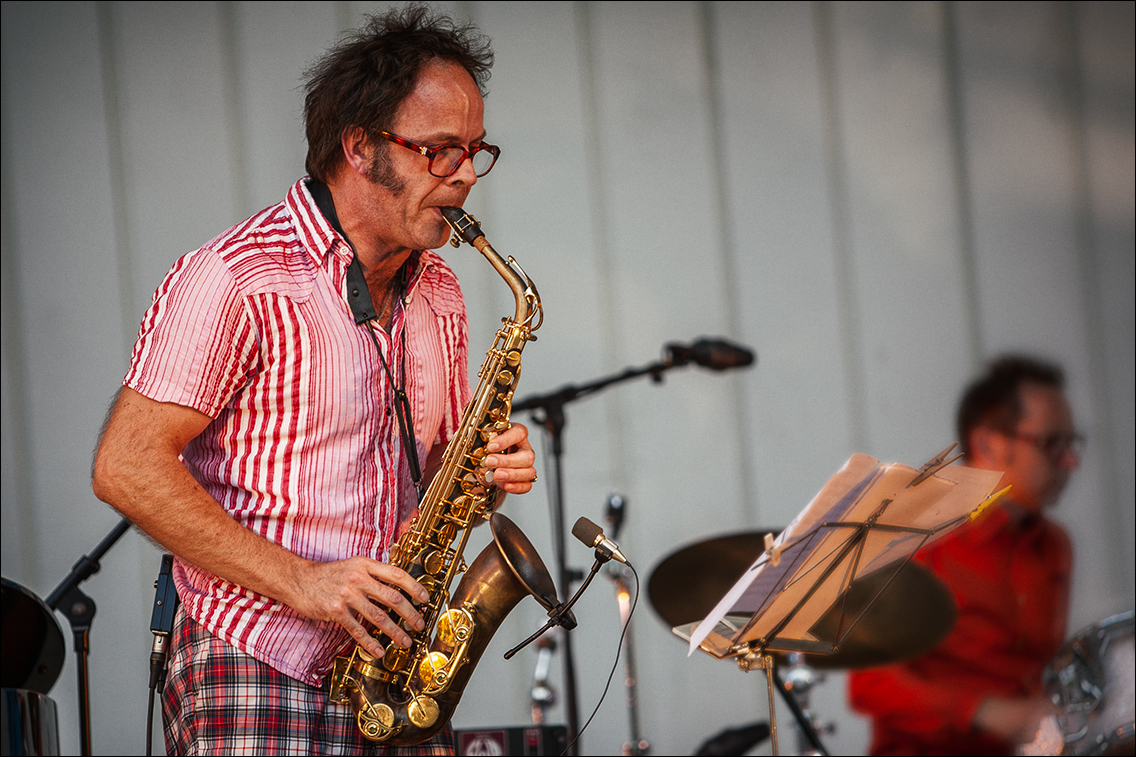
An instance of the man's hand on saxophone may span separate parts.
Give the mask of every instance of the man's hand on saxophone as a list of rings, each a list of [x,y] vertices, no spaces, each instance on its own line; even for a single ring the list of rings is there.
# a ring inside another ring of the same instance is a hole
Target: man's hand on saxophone
[[[408,574],[397,567],[361,556],[327,563],[308,561],[301,582],[302,590],[293,601],[295,609],[312,619],[332,621],[343,627],[367,652],[376,657],[382,657],[386,650],[369,632],[362,619],[385,634],[397,645],[407,649],[412,643],[410,636],[398,626],[400,618],[419,631],[424,627],[423,617],[414,605],[428,601],[429,593]]]
[[[486,447],[490,455],[484,459],[485,480],[496,485],[502,491],[515,494],[528,493],[532,488],[532,484],[536,479],[535,454],[528,438],[528,429],[524,424],[513,422],[510,427],[493,438]]]

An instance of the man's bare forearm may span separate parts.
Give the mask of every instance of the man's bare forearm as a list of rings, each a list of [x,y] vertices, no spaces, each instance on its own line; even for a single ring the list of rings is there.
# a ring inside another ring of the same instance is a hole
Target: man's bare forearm
[[[94,464],[93,489],[98,498],[109,504],[170,552],[228,581],[294,606],[297,583],[306,561],[239,524],[190,474],[178,457],[184,446],[183,435],[196,436],[209,422],[208,417],[187,408],[148,408],[136,393],[126,389],[107,426]],[[168,431],[154,433],[161,426]]]
[[[406,647],[411,639],[382,608],[389,608],[413,626],[420,627],[423,619],[406,597],[425,602],[429,594],[403,571],[363,556],[327,563],[306,560],[249,530],[233,518],[191,475],[178,457],[187,444],[210,424],[209,417],[191,408],[156,402],[125,388],[110,419],[96,457],[93,480],[95,495],[115,508],[172,553],[224,579],[284,603],[311,619],[337,622],[374,655],[384,651],[359,619],[363,619]]]

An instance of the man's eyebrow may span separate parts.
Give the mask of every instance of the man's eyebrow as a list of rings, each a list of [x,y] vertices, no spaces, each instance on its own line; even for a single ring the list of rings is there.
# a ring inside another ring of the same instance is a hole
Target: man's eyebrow
[[[426,136],[420,138],[422,142],[438,145],[445,144],[461,144],[461,138],[457,135],[450,133],[437,133]],[[483,141],[487,135],[487,131],[483,131],[479,137],[475,138],[472,142],[479,142]]]

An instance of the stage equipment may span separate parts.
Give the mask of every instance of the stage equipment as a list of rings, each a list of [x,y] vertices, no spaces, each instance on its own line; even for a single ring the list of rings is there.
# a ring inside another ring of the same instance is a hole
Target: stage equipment
[[[560,611],[552,578],[526,536],[506,516],[492,513],[499,491],[478,475],[490,438],[509,427],[510,409],[521,366],[521,351],[544,320],[537,288],[511,257],[504,261],[488,243],[476,220],[458,208],[439,209],[455,232],[450,242],[457,248],[462,240],[478,249],[513,291],[516,309],[513,319],[505,318],[479,372],[480,382],[444,454],[441,469],[430,484],[409,529],[390,550],[389,563],[405,570],[430,592],[430,600],[419,608],[426,623],[422,631],[401,625],[412,639],[411,649],[402,649],[376,629],[372,631],[387,651],[379,660],[357,644],[351,655],[335,660],[329,700],[353,707],[361,733],[370,740],[397,745],[414,745],[429,739],[450,720],[474,668],[502,620],[527,593],[552,613]],[[494,541],[484,549],[467,569],[462,556],[474,522],[489,518]],[[465,575],[451,596],[449,585],[463,570]]]
[[[91,725],[88,660],[90,645],[90,628],[97,609],[94,600],[79,589],[79,585],[101,569],[99,560],[124,535],[132,523],[123,517],[89,555],[84,555],[74,564],[70,573],[47,598],[46,603],[49,608],[60,611],[68,620],[72,630],[77,661],[77,680],[80,728],[80,753],[85,757],[91,754]]]
[[[674,628],[675,633],[688,640],[688,655],[698,649],[718,659],[734,658],[740,670],[764,669],[767,679],[772,747],[777,754],[777,728],[773,697],[776,680],[783,695],[786,689],[775,670],[773,652],[830,655],[840,651],[880,596],[889,596],[889,588],[916,550],[976,516],[1008,490],[992,493],[1002,473],[957,466],[947,468],[953,444],[918,470],[899,464],[887,464],[856,453],[776,539],[767,534],[762,553],[703,620]],[[784,697],[804,733],[821,754],[825,752],[794,696]],[[860,646],[872,647],[871,635]]]
[[[625,635],[624,674],[625,697],[628,713],[630,740],[622,746],[622,755],[634,757],[648,754],[650,746],[648,741],[642,737],[639,724],[637,690],[637,674],[632,633],[628,630]],[[622,628],[629,628],[632,594],[628,581],[633,576],[626,564],[608,563],[605,574],[614,586]],[[620,495],[612,493],[607,500],[604,519],[610,531],[613,542],[618,538],[627,511],[627,499]]]
[[[562,755],[567,745],[565,726],[537,726],[535,727],[510,727],[455,730],[456,754],[460,757],[467,755],[473,756],[492,755]]]
[[[0,683],[3,699],[0,705],[0,752],[4,755],[56,755],[60,753],[57,712],[55,702],[47,696],[62,671],[65,657],[65,645],[61,629],[51,609],[29,589],[3,578],[0,605],[2,606]]]
[[[857,579],[847,592],[848,606],[861,617],[856,627],[845,637],[837,651],[829,654],[805,653],[804,662],[817,669],[846,669],[888,664],[911,658],[932,649],[947,636],[955,623],[956,609],[949,591],[930,571],[912,562],[891,580],[885,601],[869,604],[882,588],[888,574],[879,572]],[[683,626],[705,617],[744,573],[763,549],[765,534],[774,532],[760,530],[706,539],[671,553],[654,568],[648,584],[648,595],[656,612],[668,627]],[[835,612],[831,610],[821,621],[821,625],[833,625]]]
[[[1134,653],[1134,613],[1130,611],[1101,620],[1083,629],[1060,649],[1043,674],[1044,693],[1059,709],[1059,713],[1042,720],[1036,739],[1019,750],[1022,755],[1130,755],[1136,752],[1136,726],[1134,722],[1136,661]]]
[[[565,408],[568,404],[596,393],[609,386],[649,374],[654,383],[661,383],[666,371],[689,364],[696,352],[707,360],[711,369],[720,371],[730,367],[744,367],[757,361],[752,351],[720,338],[713,339],[703,338],[686,348],[672,342],[663,348],[663,360],[636,368],[628,368],[619,373],[583,384],[569,384],[547,394],[532,395],[512,404],[513,412],[530,411],[533,421],[541,425],[545,432],[546,448],[552,455],[551,477],[547,479],[559,589],[566,597],[571,591],[571,584],[584,579],[584,572],[567,566],[563,482],[563,433],[567,420]],[[573,649],[570,636],[566,634],[563,639],[563,674],[568,725],[569,750],[572,755],[578,754],[577,736],[579,732],[578,703]],[[729,349],[733,359],[711,360],[712,355],[719,355],[710,348],[710,344]]]

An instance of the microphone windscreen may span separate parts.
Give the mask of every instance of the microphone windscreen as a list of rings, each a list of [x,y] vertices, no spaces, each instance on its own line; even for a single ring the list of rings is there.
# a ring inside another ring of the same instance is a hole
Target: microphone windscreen
[[[589,547],[594,547],[598,537],[602,536],[603,532],[599,526],[585,517],[581,517],[576,522],[572,529],[573,536]]]
[[[722,339],[701,339],[693,344],[691,348],[692,359],[699,365],[718,371],[751,365],[754,361],[754,353],[749,349]]]

